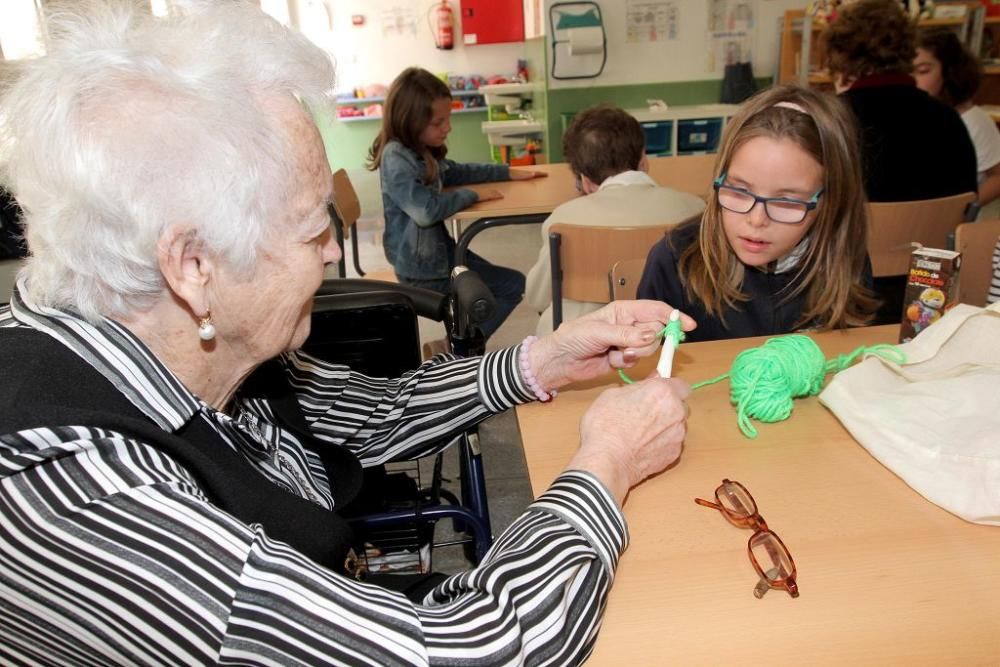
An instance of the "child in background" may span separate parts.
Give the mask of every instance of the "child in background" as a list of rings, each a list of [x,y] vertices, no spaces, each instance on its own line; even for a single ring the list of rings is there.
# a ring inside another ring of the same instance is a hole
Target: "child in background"
[[[914,63],[914,77],[919,88],[953,107],[960,114],[975,148],[978,176],[978,200],[981,211],[1000,196],[1000,134],[994,121],[983,109],[973,103],[972,99],[979,87],[982,79],[982,72],[979,60],[962,43],[954,32],[946,28],[935,28],[918,33],[916,56]],[[1000,206],[994,206],[989,214],[979,216],[986,218],[995,218],[1000,210]]]
[[[828,329],[865,324],[878,303],[870,291],[871,269],[867,254],[868,223],[854,122],[849,109],[835,97],[792,86],[778,86],[750,98],[727,125],[716,167],[715,191],[701,220],[680,226],[651,250],[638,290],[639,298],[662,300],[694,318],[698,327],[686,335],[692,341],[783,334],[805,327]]]
[[[455,244],[442,221],[476,202],[501,198],[496,190],[478,194],[469,188],[443,192],[443,187],[503,180],[525,180],[541,175],[537,172],[510,170],[506,165],[486,164],[461,164],[445,159],[447,148],[445,144],[450,129],[451,94],[447,85],[431,73],[419,68],[407,68],[391,84],[384,107],[381,131],[371,147],[368,167],[373,170],[379,168],[385,217],[384,250],[399,282],[442,292],[449,292],[450,274],[455,265]],[[496,298],[497,308],[493,317],[481,326],[487,337],[495,331],[523,298],[525,276],[514,269],[494,265],[470,251],[465,264],[480,276]]]

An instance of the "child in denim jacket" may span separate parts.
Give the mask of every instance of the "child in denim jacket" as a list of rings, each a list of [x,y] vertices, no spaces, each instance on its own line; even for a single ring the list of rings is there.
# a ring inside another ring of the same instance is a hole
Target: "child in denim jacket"
[[[455,243],[444,226],[445,219],[476,202],[502,198],[498,191],[479,193],[467,188],[443,192],[443,187],[503,180],[524,180],[543,175],[536,172],[511,170],[506,165],[486,164],[462,164],[446,159],[446,138],[450,131],[451,95],[448,86],[432,74],[420,68],[407,68],[392,83],[385,103],[381,130],[370,151],[369,169],[379,169],[385,217],[384,250],[399,282],[442,292],[449,291],[450,273],[454,266]],[[495,331],[523,298],[525,276],[514,269],[494,265],[470,251],[465,264],[479,275],[495,296],[498,306],[492,318],[481,326],[487,337]]]

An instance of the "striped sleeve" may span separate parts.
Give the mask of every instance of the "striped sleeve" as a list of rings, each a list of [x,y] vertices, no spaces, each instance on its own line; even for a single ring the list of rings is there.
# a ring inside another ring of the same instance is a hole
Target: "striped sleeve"
[[[209,504],[189,474],[156,449],[107,431],[67,427],[0,436],[0,652],[14,664],[114,664],[385,665],[580,664],[591,652],[612,578],[612,566],[627,540],[622,517],[601,485],[584,473],[567,472],[501,536],[478,568],[445,580],[418,606],[399,594],[336,575],[268,537],[260,526],[243,524]]]
[[[621,553],[627,548],[628,542],[627,526],[610,492],[592,474],[582,471],[567,471],[560,476],[546,492],[530,507],[557,515],[576,527],[594,546],[609,572],[615,571]]]
[[[455,437],[490,416],[534,398],[524,385],[517,367],[517,347],[487,354],[480,358],[459,359],[448,355],[440,355],[397,379],[374,378],[350,371],[347,367],[329,364],[299,352],[284,356],[285,366],[306,418],[318,438],[347,447],[367,466],[420,457],[443,449]]]
[[[580,664],[590,655],[599,630],[602,615],[613,578],[613,569],[628,540],[623,518],[607,491],[586,472],[565,472],[496,542],[477,569],[452,577],[427,596],[428,605],[418,608],[431,662],[454,665],[534,663],[543,659],[548,664]]]
[[[987,298],[987,305],[1000,302],[1000,239],[998,239],[992,255],[992,265],[993,269],[991,282]]]

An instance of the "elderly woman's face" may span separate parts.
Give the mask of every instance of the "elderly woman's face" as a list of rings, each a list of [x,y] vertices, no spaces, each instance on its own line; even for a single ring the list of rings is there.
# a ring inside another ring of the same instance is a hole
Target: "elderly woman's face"
[[[332,236],[327,206],[332,196],[332,178],[321,138],[312,121],[295,105],[285,111],[287,129],[291,136],[297,159],[297,165],[288,194],[290,204],[287,217],[276,225],[277,233],[260,248],[256,271],[251,279],[240,281],[221,280],[220,293],[214,301],[221,307],[212,309],[219,333],[235,345],[243,346],[251,359],[264,361],[282,352],[300,347],[308,337],[313,296],[322,281],[325,265],[340,260],[341,252]]]

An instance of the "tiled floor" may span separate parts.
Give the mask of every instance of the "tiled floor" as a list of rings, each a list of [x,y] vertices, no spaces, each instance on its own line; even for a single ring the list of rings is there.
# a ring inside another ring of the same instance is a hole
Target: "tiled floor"
[[[489,507],[494,535],[499,535],[524,509],[532,499],[516,417],[511,411],[494,417],[480,426],[480,438],[487,481]],[[493,262],[515,268],[526,273],[534,262],[542,243],[538,225],[523,225],[490,229],[478,235],[471,246],[474,251]],[[489,350],[515,345],[535,330],[539,315],[522,303],[487,343]],[[376,243],[376,229],[371,221],[361,221],[359,235],[359,254],[361,267],[367,273],[391,269],[384,257],[381,246]],[[436,550],[433,564],[436,571],[449,573],[463,570],[469,566],[460,547],[444,547]],[[445,337],[441,324],[421,320],[421,339],[427,341]],[[456,451],[449,451],[445,458],[444,478],[454,481],[458,468]],[[435,536],[438,541],[450,539],[448,522],[441,522]],[[348,275],[355,275],[348,242]]]

